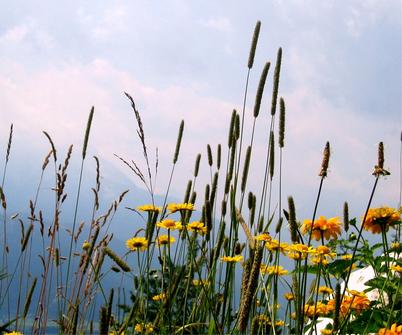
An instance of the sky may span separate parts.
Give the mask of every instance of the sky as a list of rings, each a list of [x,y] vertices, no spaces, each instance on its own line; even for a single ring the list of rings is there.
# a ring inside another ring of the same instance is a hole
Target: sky
[[[268,61],[272,63],[256,129],[256,137],[249,189],[258,193],[261,186],[269,123],[273,70],[278,48],[283,47],[282,70],[279,93],[287,101],[286,128],[283,156],[283,198],[293,194],[301,219],[311,215],[318,186],[322,151],[327,140],[331,143],[331,161],[319,208],[321,214],[329,217],[341,215],[343,202],[349,201],[353,215],[362,216],[374,181],[371,173],[376,162],[378,141],[383,141],[385,146],[385,166],[392,174],[381,179],[373,204],[398,206],[400,185],[401,86],[401,2],[396,0],[334,1],[305,0],[271,1],[134,1],[21,1],[3,2],[0,14],[0,147],[5,152],[10,124],[15,125],[7,191],[12,193],[13,183],[28,183],[38,177],[43,158],[50,148],[42,130],[51,135],[60,153],[65,153],[69,144],[74,144],[74,164],[78,166],[86,122],[92,105],[95,109],[87,156],[97,155],[101,159],[103,181],[106,185],[127,184],[119,190],[105,188],[116,195],[126,188],[143,186],[113,154],[135,161],[144,169],[141,146],[137,138],[135,118],[124,92],[131,94],[141,114],[152,165],[156,148],[159,152],[158,193],[163,194],[167,186],[180,120],[185,119],[183,142],[171,189],[173,195],[182,198],[187,180],[192,178],[195,157],[200,151],[203,155],[198,193],[203,194],[203,181],[208,182],[209,169],[206,163],[206,145],[221,143],[226,153],[228,125],[233,108],[241,111],[251,37],[257,20],[262,23],[246,104],[245,139],[250,137],[255,92],[263,66]],[[86,172],[94,171],[93,161],[87,161]],[[135,194],[129,200],[135,203]]]

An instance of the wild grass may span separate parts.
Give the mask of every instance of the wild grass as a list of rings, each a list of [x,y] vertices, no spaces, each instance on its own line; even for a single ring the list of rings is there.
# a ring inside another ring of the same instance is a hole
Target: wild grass
[[[361,219],[350,219],[346,201],[343,210],[343,222],[335,213],[333,219],[319,215],[319,203],[325,187],[330,161],[330,143],[325,143],[320,171],[317,177],[317,194],[311,218],[303,221],[297,217],[293,196],[287,196],[287,208],[283,206],[282,182],[283,174],[282,159],[285,148],[285,99],[279,96],[282,50],[278,49],[273,77],[269,131],[267,135],[265,157],[254,157],[254,134],[271,62],[265,62],[259,81],[252,115],[246,115],[248,88],[262,24],[258,21],[254,31],[247,66],[242,112],[232,111],[227,144],[207,144],[206,154],[210,179],[202,196],[196,190],[202,154],[197,154],[193,175],[189,180],[181,203],[169,203],[170,190],[185,133],[184,120],[180,124],[167,188],[159,203],[155,188],[158,171],[158,151],[152,166],[142,120],[133,97],[126,92],[138,126],[137,131],[147,172],[142,171],[136,161],[117,156],[141,182],[149,194],[150,203],[130,210],[144,218],[144,225],[126,241],[126,252],[120,255],[109,245],[113,237],[110,226],[128,191],[123,191],[103,214],[99,209],[101,178],[99,158],[95,157],[96,171],[91,220],[77,226],[77,213],[82,200],[81,189],[85,161],[95,109],[90,111],[83,142],[79,176],[71,227],[66,233],[61,227],[61,212],[67,196],[66,186],[73,147],[68,148],[65,159],[61,161],[51,136],[44,132],[51,148],[44,160],[36,193],[30,204],[28,218],[9,217],[4,186],[12,142],[13,125],[11,126],[0,192],[3,215],[2,259],[0,281],[0,306],[4,320],[0,332],[7,334],[47,334],[56,324],[59,334],[361,334],[400,334],[402,315],[402,266],[400,236],[401,226],[400,209],[371,207],[373,196],[383,177],[390,173],[384,169],[384,146],[380,142],[373,174],[373,185]],[[37,206],[44,173],[52,173],[54,177],[54,197],[53,214],[47,218]],[[352,271],[370,266],[376,275],[365,283],[367,289],[360,291],[348,289]],[[264,174],[260,181],[261,190],[248,190],[250,165],[253,160],[263,164]],[[8,239],[7,226],[10,221],[18,221],[21,228],[20,245]],[[371,245],[364,237],[365,232],[381,234],[382,243]],[[32,255],[33,236],[39,237],[42,245],[39,255]],[[106,277],[112,277],[116,286],[108,291],[103,286]],[[33,272],[32,259],[40,257],[42,268]],[[16,265],[8,262],[10,251],[18,255]],[[322,317],[326,318],[327,328],[318,331]],[[250,131],[245,126],[245,120],[251,116],[253,122]],[[278,101],[279,105],[278,136],[275,131]],[[274,191],[279,200],[276,207],[271,201]],[[290,228],[290,241],[285,241],[285,231]],[[273,178],[278,178],[278,189],[274,190]],[[131,282],[127,291],[120,283]],[[10,301],[17,301],[16,308],[11,308]],[[9,290],[17,284],[18,290]],[[245,134],[251,138],[247,144]],[[57,312],[50,311],[56,305]]]

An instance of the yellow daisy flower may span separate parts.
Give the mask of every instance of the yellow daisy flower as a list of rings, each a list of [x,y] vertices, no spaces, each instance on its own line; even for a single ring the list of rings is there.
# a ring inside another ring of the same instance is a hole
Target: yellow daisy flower
[[[263,233],[261,234],[260,234],[256,236],[255,235],[255,240],[260,241],[266,242],[270,242],[272,239],[272,238],[269,233]]]
[[[160,293],[160,294],[153,296],[152,299],[154,301],[162,301],[166,300],[166,294],[164,293]]]
[[[220,257],[221,261],[226,262],[230,262],[232,263],[239,262],[244,259],[242,255],[237,255],[235,256],[222,256],[221,259]]]
[[[284,298],[289,301],[295,300],[294,299],[294,295],[290,292],[284,294]]]
[[[208,280],[197,279],[193,279],[192,284],[195,286],[207,286],[209,284]]]
[[[164,228],[170,230],[180,230],[182,229],[182,225],[181,222],[175,221],[171,219],[166,219],[159,222],[157,223],[157,227]]]
[[[145,334],[151,334],[154,330],[153,325],[150,323],[145,323],[147,324],[141,323],[137,323],[134,328],[134,331],[138,333]]]
[[[288,257],[292,259],[297,260],[306,259],[308,254],[309,250],[308,246],[300,243],[298,243],[296,244],[290,245],[288,249]]]
[[[187,230],[197,232],[195,233],[206,234],[207,232],[207,228],[204,224],[203,222],[195,221],[193,222],[188,224],[187,226]]]
[[[126,247],[131,250],[134,251],[138,251],[136,250],[142,251],[146,250],[148,245],[148,240],[144,237],[134,237],[132,238],[127,240],[126,243]]]
[[[156,241],[158,244],[159,245],[167,245],[175,242],[175,238],[171,236],[166,235],[162,235],[158,237],[157,237]]]
[[[324,286],[320,286],[318,290],[319,293],[325,294],[329,295],[333,293],[333,291],[330,287]]]
[[[171,212],[169,213],[174,213],[178,211],[184,211],[182,210],[190,211],[194,211],[194,205],[190,203],[180,203],[182,204],[170,203],[172,204],[168,204],[167,209]]]
[[[282,266],[273,266],[261,265],[260,270],[262,274],[275,275],[281,276],[289,273],[287,269],[286,271]]]
[[[159,207],[149,204],[145,205],[139,206],[137,208],[138,211],[150,212],[154,212],[159,213],[162,209],[163,208]]]

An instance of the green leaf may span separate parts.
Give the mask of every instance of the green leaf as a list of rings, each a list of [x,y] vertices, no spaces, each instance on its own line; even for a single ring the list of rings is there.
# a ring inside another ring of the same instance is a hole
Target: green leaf
[[[377,333],[380,328],[386,323],[388,317],[388,313],[382,309],[369,309],[364,311],[348,324],[346,328],[347,328],[345,333],[350,334],[352,333],[357,334]]]
[[[365,285],[370,287],[372,289],[377,288],[381,292],[382,290],[386,292],[388,295],[392,295],[396,293],[398,287],[392,280],[382,277],[376,277],[365,282]]]
[[[352,261],[350,260],[336,260],[327,265],[327,271],[334,276],[339,279],[344,274],[345,274],[348,269],[352,264]]]

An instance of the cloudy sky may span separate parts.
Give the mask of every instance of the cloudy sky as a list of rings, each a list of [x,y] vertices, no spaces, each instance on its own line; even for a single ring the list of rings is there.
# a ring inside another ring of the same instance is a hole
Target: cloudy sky
[[[284,195],[294,195],[297,206],[304,217],[310,215],[317,186],[322,150],[326,141],[330,141],[332,148],[329,177],[325,184],[321,206],[322,214],[329,216],[339,215],[344,200],[352,203],[352,211],[358,215],[364,210],[373,180],[371,172],[375,162],[378,141],[384,141],[386,153],[385,165],[393,174],[381,181],[374,203],[398,206],[400,185],[399,161],[401,118],[401,2],[396,0],[326,1],[313,0],[263,1],[167,1],[15,1],[3,2],[0,14],[0,144],[5,152],[10,123],[14,124],[14,148],[11,165],[14,173],[22,177],[38,175],[48,144],[41,131],[47,130],[62,153],[71,142],[75,145],[75,159],[78,164],[85,125],[91,105],[96,107],[88,154],[98,156],[106,167],[104,174],[105,183],[117,176],[129,176],[129,182],[139,186],[138,182],[113,154],[117,154],[142,164],[141,147],[137,139],[135,119],[123,91],[129,92],[133,96],[142,115],[148,147],[152,154],[159,147],[159,192],[163,193],[167,183],[180,119],[186,120],[182,151],[172,186],[173,193],[181,197],[187,180],[191,177],[197,152],[203,153],[203,175],[208,175],[205,157],[207,144],[226,143],[228,123],[233,108],[241,109],[250,41],[256,20],[261,20],[262,26],[254,65],[251,75],[247,108],[246,137],[250,136],[255,91],[263,65],[267,60],[274,64],[278,47],[283,47],[283,56],[280,95],[284,97],[287,107],[287,122],[284,157]],[[250,187],[259,191],[267,136],[273,71],[272,65],[257,127],[256,145]]]

